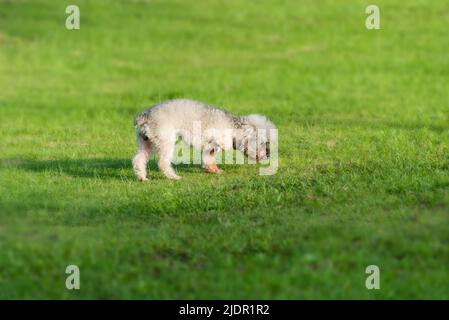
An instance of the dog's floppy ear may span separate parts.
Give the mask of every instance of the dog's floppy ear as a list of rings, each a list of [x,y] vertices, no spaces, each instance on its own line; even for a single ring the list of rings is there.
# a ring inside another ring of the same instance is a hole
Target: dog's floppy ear
[[[249,123],[243,122],[240,129],[238,134],[234,142],[234,148],[243,152],[247,147],[248,144],[250,140],[251,139],[255,137],[257,130],[257,128],[253,125]]]
[[[247,137],[255,132],[256,132],[257,128],[253,125],[249,123],[246,123],[242,124],[242,128],[241,126],[243,136]]]

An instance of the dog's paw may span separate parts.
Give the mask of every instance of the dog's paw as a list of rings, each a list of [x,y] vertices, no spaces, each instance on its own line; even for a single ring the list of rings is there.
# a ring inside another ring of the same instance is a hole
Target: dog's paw
[[[205,166],[204,168],[207,173],[213,173],[218,174],[222,173],[222,170],[220,169],[215,165],[208,165],[210,166]]]
[[[166,177],[168,178],[168,179],[176,181],[181,179],[181,177],[177,175],[170,175]]]
[[[144,182],[150,180],[146,177],[138,177],[138,179],[140,182]]]

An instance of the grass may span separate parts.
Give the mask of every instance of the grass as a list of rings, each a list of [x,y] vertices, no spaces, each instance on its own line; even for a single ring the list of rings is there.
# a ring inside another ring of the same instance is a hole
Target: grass
[[[449,11],[447,1],[376,1],[381,10],[381,30],[365,29],[365,7],[372,2],[359,0],[337,1],[148,1],[14,1],[0,0],[0,298],[140,298],[149,299],[220,298],[370,298],[449,298],[449,130],[449,67],[447,38]],[[149,183],[136,183],[129,162],[135,150],[132,118],[150,104],[175,97],[188,97],[224,107],[237,114],[264,113],[279,126],[280,168],[275,176],[259,176],[257,165],[224,166],[224,175],[207,175],[197,166],[178,166],[181,182],[166,181],[151,160]],[[75,2],[81,9],[81,30],[65,30],[65,6]],[[81,267],[81,290],[68,291],[65,287],[65,267],[71,263]],[[365,289],[365,268],[372,263],[381,269],[381,290]]]

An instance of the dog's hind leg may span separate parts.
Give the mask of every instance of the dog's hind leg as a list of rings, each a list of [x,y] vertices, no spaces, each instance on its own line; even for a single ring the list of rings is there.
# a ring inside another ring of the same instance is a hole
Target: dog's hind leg
[[[174,132],[172,133],[168,133],[164,134],[164,141],[159,141],[158,145],[158,165],[159,169],[163,172],[166,177],[172,180],[177,180],[181,179],[175,172],[171,164],[173,158],[173,154],[176,141],[176,136]]]
[[[146,168],[147,164],[152,152],[153,146],[149,139],[145,140],[139,135],[137,137],[138,149],[137,153],[132,161],[134,171],[139,181],[144,181],[148,180],[147,177],[147,172]]]

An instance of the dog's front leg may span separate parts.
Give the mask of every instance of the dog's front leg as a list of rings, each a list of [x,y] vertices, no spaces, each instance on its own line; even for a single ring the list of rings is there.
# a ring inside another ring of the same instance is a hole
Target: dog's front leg
[[[216,160],[216,153],[218,152],[218,148],[208,147],[210,148],[205,148],[204,152],[203,153],[203,163],[205,171],[209,173],[221,173],[222,171],[217,167]]]

